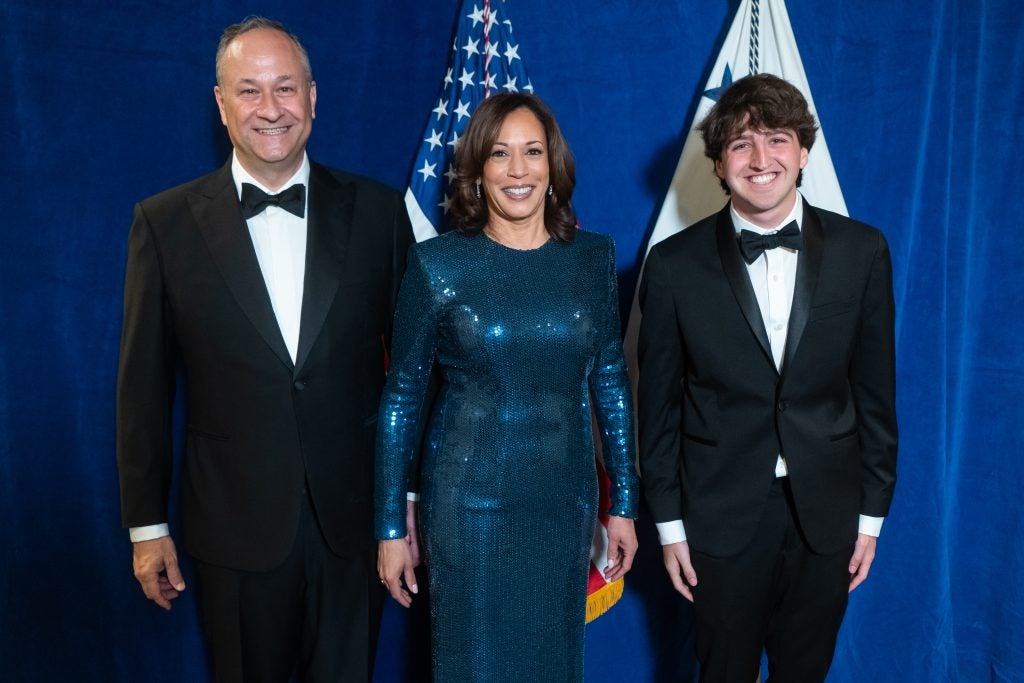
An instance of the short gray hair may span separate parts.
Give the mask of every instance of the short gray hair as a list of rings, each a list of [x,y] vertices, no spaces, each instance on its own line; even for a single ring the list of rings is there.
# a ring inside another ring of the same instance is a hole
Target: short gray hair
[[[291,40],[299,55],[307,84],[312,83],[313,79],[308,53],[296,35],[292,33],[280,22],[260,16],[249,16],[241,22],[229,26],[223,31],[217,49],[215,62],[216,68],[216,77],[218,85],[222,85],[222,65],[225,54],[230,43],[243,34],[253,30],[262,29],[274,30],[284,34]]]

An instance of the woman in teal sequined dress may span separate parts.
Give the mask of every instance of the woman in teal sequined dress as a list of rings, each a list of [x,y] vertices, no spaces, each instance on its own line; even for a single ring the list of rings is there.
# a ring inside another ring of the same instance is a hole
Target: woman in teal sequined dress
[[[419,521],[430,583],[434,680],[439,682],[582,681],[586,594],[590,549],[599,510],[591,413],[596,413],[611,490],[607,578],[614,581],[629,569],[637,545],[633,525],[637,504],[631,396],[621,345],[613,245],[608,237],[577,230],[569,202],[575,182],[572,156],[548,108],[532,94],[494,95],[479,106],[461,140],[452,217],[457,230],[413,246],[398,303],[390,370],[379,416],[375,505],[380,577],[396,600],[408,607],[415,579],[406,526],[406,489],[422,429],[419,423],[433,363],[439,368],[441,389],[430,411],[425,448],[419,463],[422,485]]]

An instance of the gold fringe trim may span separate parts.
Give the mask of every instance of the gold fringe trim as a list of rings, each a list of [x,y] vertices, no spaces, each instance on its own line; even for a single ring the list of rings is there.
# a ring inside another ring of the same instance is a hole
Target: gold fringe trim
[[[590,623],[602,615],[615,605],[622,595],[624,588],[624,579],[620,578],[615,581],[604,586],[588,596],[586,608],[586,623]]]

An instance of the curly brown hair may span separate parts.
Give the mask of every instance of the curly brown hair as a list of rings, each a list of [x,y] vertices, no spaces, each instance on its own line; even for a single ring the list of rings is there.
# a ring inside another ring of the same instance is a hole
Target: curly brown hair
[[[533,113],[544,128],[547,140],[549,180],[554,192],[545,195],[544,216],[545,228],[551,237],[557,242],[571,242],[577,233],[577,220],[571,205],[571,199],[575,184],[575,165],[571,151],[551,111],[539,97],[526,93],[499,93],[491,96],[478,106],[460,140],[455,157],[456,177],[452,184],[454,196],[449,210],[451,226],[463,234],[476,235],[486,226],[490,218],[487,202],[477,196],[476,187],[506,117],[514,111],[524,108]]]
[[[698,127],[705,144],[705,156],[716,162],[721,161],[723,148],[733,139],[745,130],[794,130],[802,148],[810,150],[814,143],[818,127],[805,98],[797,88],[785,80],[770,74],[757,74],[741,78],[728,87]],[[720,179],[721,185],[728,195],[729,189],[725,181]],[[802,179],[802,169],[797,178],[796,186],[800,186]]]

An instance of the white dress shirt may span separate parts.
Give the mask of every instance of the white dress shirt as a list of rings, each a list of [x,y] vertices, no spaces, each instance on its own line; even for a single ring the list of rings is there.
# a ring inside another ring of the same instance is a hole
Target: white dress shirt
[[[783,247],[765,250],[753,263],[747,265],[747,269],[769,340],[770,348],[776,366],[781,373],[796,279],[798,251]],[[773,234],[793,220],[802,230],[803,200],[798,191],[793,209],[778,225],[770,229],[761,228],[744,219],[730,206],[731,217],[737,236],[744,229],[763,235]],[[687,540],[682,519],[656,524],[661,544],[666,545]],[[860,515],[858,532],[877,537],[880,532],[883,518]],[[779,454],[775,468],[776,477],[787,476],[788,472],[783,454]]]
[[[293,361],[297,358],[305,270],[310,166],[306,155],[295,174],[277,192],[297,183],[306,185],[306,209],[303,217],[299,217],[273,204],[246,222],[272,306],[288,351]],[[170,535],[167,522],[140,527],[129,528],[131,542],[150,540]],[[234,153],[231,170],[239,200],[243,181],[252,184],[269,194],[276,194],[252,177],[242,166]]]
[[[297,183],[307,186],[305,217],[297,216],[278,206],[270,205],[262,212],[246,221],[271,302],[284,340],[293,361],[297,358],[306,256],[309,166],[308,158],[304,154],[303,162],[295,174],[275,192],[279,192]],[[232,164],[232,175],[240,198],[242,182],[251,183],[270,195],[275,193],[254,179],[241,165],[235,154]]]

